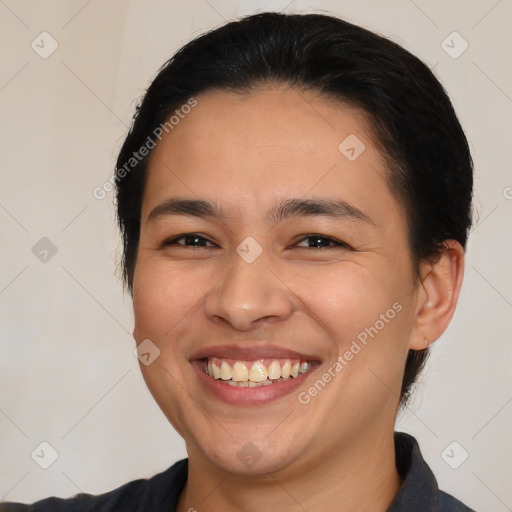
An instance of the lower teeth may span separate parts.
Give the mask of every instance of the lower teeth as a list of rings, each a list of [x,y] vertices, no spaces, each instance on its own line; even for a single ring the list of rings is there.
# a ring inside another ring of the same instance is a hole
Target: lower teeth
[[[236,381],[228,380],[230,381],[225,381],[221,379],[215,379],[218,381],[225,384],[235,387],[258,387],[270,385],[275,383],[284,382],[293,378],[294,377],[286,378],[281,378],[274,380],[266,380],[258,383],[250,381]]]

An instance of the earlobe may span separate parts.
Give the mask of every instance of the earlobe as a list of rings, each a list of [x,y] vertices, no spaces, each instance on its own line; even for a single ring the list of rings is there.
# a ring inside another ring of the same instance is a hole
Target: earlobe
[[[435,264],[423,263],[420,268],[420,278],[418,298],[415,316],[415,323],[412,332],[409,347],[414,350],[423,350],[439,338],[446,329],[454,314],[462,283],[464,268],[464,250],[458,241],[446,240],[440,257]]]

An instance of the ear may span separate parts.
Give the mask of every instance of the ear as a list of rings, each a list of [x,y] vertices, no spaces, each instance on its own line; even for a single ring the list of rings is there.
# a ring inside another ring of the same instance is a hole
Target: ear
[[[444,248],[436,264],[422,263],[420,267],[420,278],[415,315],[415,321],[410,340],[409,348],[415,350],[423,350],[431,343],[437,340],[446,329],[454,314],[462,283],[464,271],[464,250],[458,241],[448,239],[444,244]]]

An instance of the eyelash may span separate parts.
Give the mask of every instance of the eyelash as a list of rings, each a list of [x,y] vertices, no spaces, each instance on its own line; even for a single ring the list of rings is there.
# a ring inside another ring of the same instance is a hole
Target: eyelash
[[[295,245],[308,239],[314,239],[326,241],[335,244],[327,247],[317,247],[317,249],[331,249],[339,247],[348,249],[353,250],[351,246],[344,242],[334,239],[334,238],[318,234],[309,234],[304,236],[297,241]],[[209,243],[215,245],[205,237],[196,233],[185,233],[167,240],[162,243],[162,247],[173,245],[181,245],[185,247],[193,247],[197,248],[202,247],[210,247],[208,246],[192,246],[184,244],[177,244],[177,242],[183,239],[190,238],[200,239]],[[310,246],[306,247],[302,246],[301,248],[316,248]]]

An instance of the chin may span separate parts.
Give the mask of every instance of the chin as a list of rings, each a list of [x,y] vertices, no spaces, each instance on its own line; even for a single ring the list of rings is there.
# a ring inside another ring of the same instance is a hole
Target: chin
[[[210,431],[209,435],[205,435],[205,432],[196,432],[194,436],[188,437],[191,442],[187,442],[187,450],[190,458],[203,459],[219,469],[233,474],[257,476],[281,471],[293,465],[305,450],[307,444],[304,438],[304,428],[297,427],[293,432],[288,428],[277,435],[268,434],[273,431],[266,426],[263,434],[261,429],[255,428],[241,431],[239,425],[237,435],[232,437],[222,429],[222,433]],[[232,434],[237,430],[233,427],[228,426],[227,430]]]
[[[265,443],[255,443],[248,441],[239,445],[232,445],[229,451],[208,449],[203,453],[213,465],[227,472],[242,475],[261,476],[281,471],[290,466],[298,458],[298,452],[295,446],[292,454],[292,446],[284,447],[280,450],[276,450],[275,446],[269,446]]]

